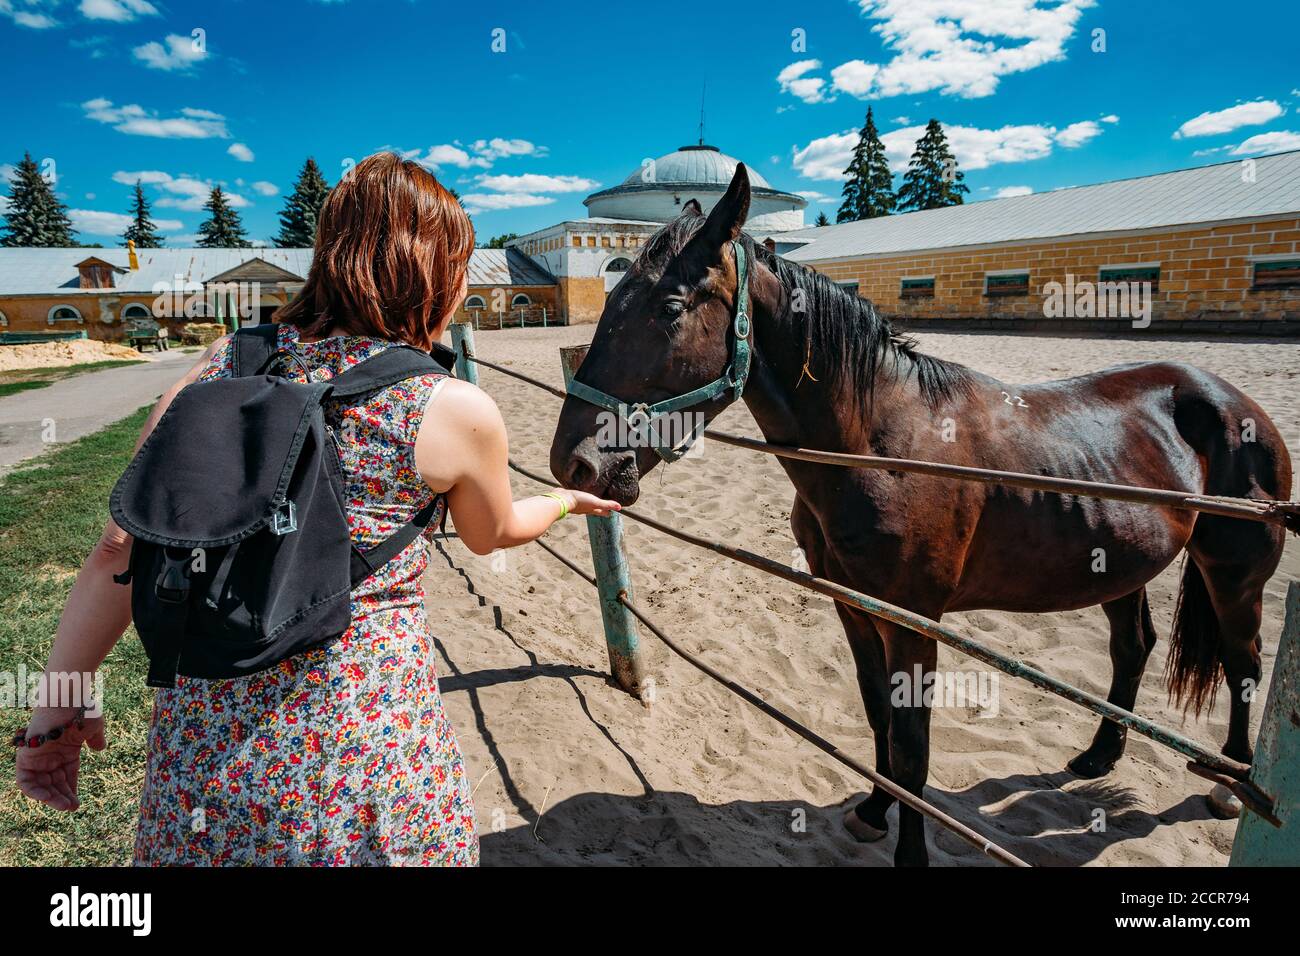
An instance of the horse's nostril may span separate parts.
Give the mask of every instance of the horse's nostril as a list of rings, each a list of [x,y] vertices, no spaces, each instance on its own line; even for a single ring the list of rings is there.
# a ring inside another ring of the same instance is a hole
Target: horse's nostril
[[[588,490],[596,477],[596,470],[585,460],[581,458],[575,458],[570,465],[567,483],[568,487],[578,490]]]

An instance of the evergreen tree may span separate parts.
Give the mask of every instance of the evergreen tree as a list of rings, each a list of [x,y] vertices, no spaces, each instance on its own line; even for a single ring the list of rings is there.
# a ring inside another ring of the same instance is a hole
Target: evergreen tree
[[[7,247],[72,247],[77,245],[67,208],[58,198],[29,153],[25,153],[24,158],[15,169],[9,188],[0,245]]]
[[[153,248],[161,248],[162,240],[150,215],[150,207],[139,180],[136,181],[131,211],[134,220],[122,235],[122,246],[133,240],[136,249]]]
[[[918,140],[897,196],[898,208],[904,211],[935,209],[963,203],[963,195],[970,190],[964,183],[964,174],[960,171],[950,150],[943,130],[937,119],[931,119],[922,138]]]
[[[281,229],[274,241],[277,246],[284,248],[305,248],[314,246],[319,212],[328,194],[330,189],[314,159],[309,157],[301,170],[290,195],[280,216]]]
[[[815,226],[820,227],[826,226],[830,224],[828,217],[826,215],[825,211],[820,211],[815,222]]]
[[[837,215],[837,223],[856,221],[890,214],[895,211],[896,200],[884,145],[879,136],[870,106],[850,163],[845,171],[847,178],[843,191],[844,200]]]
[[[244,247],[248,244],[239,215],[229,204],[220,186],[215,186],[212,190],[208,201],[203,208],[210,213],[210,218],[203,222],[198,229],[199,236],[198,245],[204,248],[233,248]]]
[[[518,233],[505,233],[491,238],[488,242],[486,248],[491,249],[505,249],[508,242],[518,237]]]

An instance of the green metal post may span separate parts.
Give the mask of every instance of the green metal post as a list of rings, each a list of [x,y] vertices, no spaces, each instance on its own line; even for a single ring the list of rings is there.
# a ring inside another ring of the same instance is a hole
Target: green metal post
[[[1279,829],[1244,806],[1241,812],[1230,859],[1231,866],[1300,866],[1300,717],[1300,615],[1300,582],[1292,581],[1288,587],[1284,625],[1274,664],[1268,697],[1256,744],[1250,778],[1252,783],[1275,798],[1275,813],[1283,825]]]
[[[600,601],[604,629],[612,675],[619,686],[642,701],[647,701],[644,692],[646,675],[637,622],[629,610],[619,601],[620,595],[633,602],[632,586],[623,541],[623,528],[621,516],[615,514],[605,517],[587,516],[587,528]],[[588,350],[587,345],[559,349],[566,383],[572,379]]]
[[[468,360],[475,356],[475,346],[472,326],[467,322],[453,322],[450,327],[453,349],[456,355],[455,367],[457,378],[478,385],[477,363]]]

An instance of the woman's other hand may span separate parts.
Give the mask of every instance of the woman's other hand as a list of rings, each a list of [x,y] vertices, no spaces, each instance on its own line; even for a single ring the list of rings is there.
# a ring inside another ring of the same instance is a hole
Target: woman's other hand
[[[74,811],[79,807],[78,782],[82,745],[86,743],[92,750],[103,750],[107,747],[103,716],[84,718],[82,727],[71,726],[56,740],[49,740],[37,747],[19,747],[16,754],[16,781],[19,790],[30,798],[46,804],[57,810]],[[39,710],[34,714],[26,733],[30,737],[44,733],[66,721],[67,717],[59,719],[55,711],[51,717]]]

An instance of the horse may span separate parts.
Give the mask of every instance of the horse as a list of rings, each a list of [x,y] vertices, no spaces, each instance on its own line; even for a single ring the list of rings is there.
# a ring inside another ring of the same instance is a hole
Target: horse
[[[751,198],[744,164],[707,217],[695,199],[651,238],[610,296],[561,412],[550,451],[550,467],[558,482],[631,505],[646,474],[671,455],[651,441],[612,440],[600,431],[616,402],[652,412],[687,401],[706,424],[741,396],[769,443],[1173,489],[1196,494],[1286,500],[1292,480],[1290,456],[1276,427],[1256,402],[1214,374],[1175,362],[1143,362],[1043,384],[1012,384],[922,352],[868,302],[822,275],[776,256],[742,232]],[[980,609],[1043,613],[1101,605],[1110,628],[1110,703],[1131,710],[1149,654],[1157,641],[1145,585],[1186,550],[1166,670],[1170,700],[1197,714],[1212,704],[1222,677],[1231,691],[1230,723],[1222,754],[1250,763],[1249,704],[1260,675],[1262,589],[1280,562],[1286,531],[1280,526],[1169,508],[886,471],[846,468],[781,458],[780,464],[795,488],[790,527],[813,573],[939,621],[946,613]],[[874,742],[877,771],[912,793],[920,795],[928,775],[930,707],[891,704],[891,675],[936,675],[937,644],[904,628],[837,603]],[[1067,765],[1080,778],[1109,774],[1125,751],[1126,729],[1103,719],[1090,745]],[[891,796],[877,787],[843,815],[850,834],[863,843],[886,837]],[[922,815],[904,805],[899,811],[895,866],[928,863]]]

